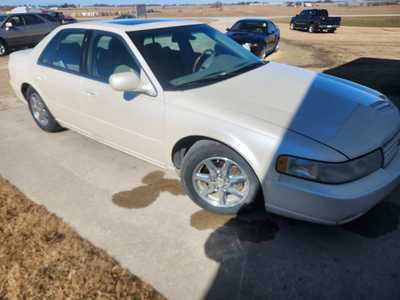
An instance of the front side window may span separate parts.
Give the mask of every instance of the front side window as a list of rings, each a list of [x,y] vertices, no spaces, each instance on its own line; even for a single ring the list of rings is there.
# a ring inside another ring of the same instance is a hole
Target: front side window
[[[25,21],[26,25],[35,25],[40,24],[45,22],[37,16],[36,15],[28,14],[26,15],[23,16],[23,17]]]
[[[134,58],[120,38],[115,35],[107,33],[98,33],[93,40],[90,52],[91,61],[89,67],[89,75],[94,78],[104,82],[108,82],[110,76],[117,73],[126,72],[135,72],[139,74],[140,69]]]
[[[83,43],[85,36],[85,30],[65,30],[58,33],[49,43],[46,47],[39,59],[39,63],[48,66],[54,67],[58,69],[79,73],[80,71]]]
[[[229,78],[263,65],[259,59],[230,38],[223,34],[206,25],[191,25],[187,26],[174,27],[128,32],[129,36],[142,55],[165,90],[173,90],[193,88]]]
[[[238,31],[240,29],[242,22],[238,21],[240,22],[235,23],[231,28],[231,31]]]
[[[270,34],[274,34],[277,30],[275,26],[272,22],[269,22],[268,27],[268,33]]]
[[[7,22],[8,22],[12,23],[13,27],[24,26],[25,24],[21,16],[12,16],[8,18]]]

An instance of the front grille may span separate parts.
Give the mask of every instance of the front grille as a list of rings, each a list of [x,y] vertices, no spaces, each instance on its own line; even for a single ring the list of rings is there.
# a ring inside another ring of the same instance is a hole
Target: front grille
[[[398,152],[399,151],[400,133],[399,131],[396,135],[383,146],[384,166],[385,167],[391,162]]]

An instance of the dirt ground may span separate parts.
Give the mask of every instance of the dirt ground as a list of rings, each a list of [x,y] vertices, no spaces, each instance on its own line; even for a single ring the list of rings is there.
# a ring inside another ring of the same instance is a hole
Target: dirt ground
[[[400,74],[400,28],[384,28],[350,27],[342,27],[334,34],[320,33],[322,34],[310,34],[306,32],[296,31],[289,30],[287,24],[280,24],[282,40],[281,49],[283,50],[273,55],[271,59],[279,62],[291,64],[323,72],[340,77],[355,81],[378,90],[386,94],[393,96],[397,99],[400,94],[400,86],[399,82]],[[291,49],[285,52],[285,48]]]
[[[60,219],[47,211],[44,207],[33,203],[7,181],[0,177],[0,299],[165,299],[158,292],[122,267],[102,250],[96,248],[86,241]]]

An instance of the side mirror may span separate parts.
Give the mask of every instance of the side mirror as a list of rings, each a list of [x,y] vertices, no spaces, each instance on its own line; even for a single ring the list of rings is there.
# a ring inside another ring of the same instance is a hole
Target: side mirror
[[[10,22],[6,22],[5,25],[5,29],[8,30],[13,27],[13,24]]]
[[[112,75],[109,79],[109,83],[112,88],[117,91],[142,93],[146,94],[150,96],[156,96],[156,93],[151,83],[144,83],[136,72],[123,72],[121,73],[117,73]]]
[[[227,33],[228,32],[231,31],[231,28],[226,28]]]

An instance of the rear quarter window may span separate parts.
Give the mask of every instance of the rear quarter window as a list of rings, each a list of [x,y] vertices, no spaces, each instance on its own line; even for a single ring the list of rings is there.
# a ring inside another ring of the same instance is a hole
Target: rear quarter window
[[[80,72],[81,60],[83,44],[86,32],[83,30],[65,30],[58,33],[48,44],[42,53],[39,59],[39,64],[56,68],[57,69],[78,73]]]

